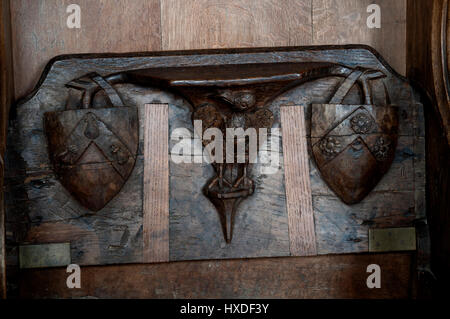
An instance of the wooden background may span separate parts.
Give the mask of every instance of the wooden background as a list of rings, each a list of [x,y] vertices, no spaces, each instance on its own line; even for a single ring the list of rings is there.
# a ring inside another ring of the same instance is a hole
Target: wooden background
[[[34,87],[45,65],[52,57],[62,54],[84,53],[125,52],[219,48],[289,46],[333,44],[367,44],[376,48],[392,67],[401,74],[406,74],[406,0],[132,0],[12,0],[11,5],[12,29],[16,97],[22,97]],[[366,24],[368,15],[366,6],[375,2],[381,6],[382,28],[369,29]],[[69,29],[66,25],[68,14],[65,9],[73,2],[81,6],[81,29]]]
[[[15,98],[23,97],[35,86],[46,63],[55,55],[73,53],[127,52],[188,49],[361,43],[374,46],[400,74],[406,74],[406,0],[62,0],[11,0],[12,38],[13,45]],[[22,296],[79,297],[87,296],[106,297],[136,296],[143,297],[317,297],[365,297],[369,298],[390,297],[407,298],[411,293],[411,271],[412,255],[406,253],[363,256],[350,255],[300,258],[278,258],[274,260],[241,260],[205,262],[185,262],[168,265],[138,265],[83,268],[86,287],[80,291],[69,291],[64,287],[65,277],[64,270],[27,271],[19,274],[21,279],[20,291]],[[369,263],[380,263],[391,283],[378,290],[370,290],[365,285],[365,269]],[[367,29],[367,5],[378,2],[382,9],[382,29]],[[75,2],[81,6],[81,29],[67,29],[66,24],[66,6]],[[11,280],[10,287],[13,296],[18,293],[17,281]],[[124,278],[114,284],[114,289],[105,284],[110,278]],[[132,273],[138,274],[129,283],[126,279]],[[9,272],[13,279],[15,274],[13,269]],[[95,280],[100,273],[105,276]]]

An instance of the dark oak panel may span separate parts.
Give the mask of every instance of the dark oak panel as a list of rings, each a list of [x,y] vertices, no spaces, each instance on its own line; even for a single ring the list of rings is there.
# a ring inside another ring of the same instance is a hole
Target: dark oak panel
[[[447,295],[450,282],[450,276],[448,272],[450,268],[450,216],[449,212],[450,202],[450,108],[448,92],[446,94],[445,83],[449,78],[445,74],[448,69],[448,55],[443,54],[450,44],[450,37],[444,33],[447,24],[448,30],[448,7],[446,12],[444,4],[448,4],[448,0],[408,0],[407,27],[407,76],[424,89],[429,97],[424,104],[426,124],[426,141],[427,147],[426,156],[427,208],[431,241],[431,267],[432,275],[428,272],[430,265],[421,275],[424,282],[429,281],[434,282],[433,277],[437,278],[437,289],[433,292],[437,296]],[[430,250],[428,246],[425,253],[429,258]]]
[[[29,270],[21,272],[20,296],[27,298],[187,298],[366,298],[408,298],[410,294],[410,280],[412,255],[407,253],[385,254],[328,256],[316,257],[300,257],[244,260],[181,262],[156,264],[89,267],[81,267],[81,289],[68,289],[66,285],[67,274],[65,269],[53,269]],[[366,280],[369,275],[366,271],[369,264],[378,264],[381,268],[381,289],[367,289]]]
[[[5,260],[6,256],[5,245],[5,214],[3,202],[3,187],[4,165],[4,156],[6,148],[6,140],[9,110],[13,102],[14,95],[13,80],[13,72],[11,46],[11,35],[10,10],[9,1],[1,1],[0,8],[0,299],[6,297],[6,287]]]

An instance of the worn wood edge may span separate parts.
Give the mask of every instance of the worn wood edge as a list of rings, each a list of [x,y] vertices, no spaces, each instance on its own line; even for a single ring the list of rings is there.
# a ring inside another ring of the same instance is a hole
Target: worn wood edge
[[[0,299],[5,299],[7,295],[6,272],[6,263],[5,230],[5,212],[3,200],[3,194],[1,194],[0,199],[0,206],[1,204],[0,213],[0,250],[1,248],[0,255]],[[0,185],[3,189],[3,182],[1,182]]]
[[[423,107],[425,119],[426,167],[426,218],[415,222],[417,233],[417,261],[414,267],[416,271],[413,282],[421,290],[420,294],[427,298],[433,295],[439,296],[443,292],[447,293],[447,287],[450,280],[447,274],[449,267],[449,261],[445,243],[449,241],[445,232],[448,221],[448,205],[446,205],[450,188],[446,187],[449,180],[447,167],[442,165],[448,161],[450,139],[444,125],[444,119],[438,105],[439,98],[436,94],[435,85],[436,80],[442,79],[442,74],[437,73],[433,68],[442,70],[441,52],[442,0],[408,0],[407,13],[407,73],[415,90],[419,93]],[[429,233],[425,232],[419,236],[420,229],[428,226],[432,235],[429,239]]]
[[[1,248],[0,257],[0,299],[6,299],[7,293],[6,295],[7,290],[6,279],[6,260],[5,237],[5,213],[3,201],[3,193],[0,197],[0,203],[1,207],[0,212],[0,250]],[[0,183],[0,187],[1,185],[3,187],[2,183]]]
[[[441,77],[445,74],[443,67],[443,60],[447,58],[442,56],[443,51],[442,46],[443,37],[445,33],[442,32],[444,20],[443,10],[445,1],[433,1],[433,5],[431,21],[431,64],[433,79],[434,92],[439,113],[441,117],[441,124],[447,137],[447,141],[450,147],[450,111],[449,98],[447,95],[444,81],[446,80]]]
[[[448,35],[447,31],[448,27],[449,14],[448,16],[449,8],[449,4],[448,0],[444,0],[441,19],[441,59],[443,74],[443,79],[446,96],[448,101],[450,101],[450,87],[448,66],[448,54],[447,49]]]
[[[143,261],[148,263],[169,261],[169,150],[169,135],[168,104],[145,104],[144,133],[144,165],[143,188]]]
[[[242,54],[261,53],[279,52],[312,51],[341,50],[365,50],[369,52],[391,73],[396,77],[409,84],[410,82],[406,77],[400,74],[394,69],[389,64],[378,51],[369,45],[359,44],[347,44],[345,45],[329,45],[307,46],[265,47],[238,48],[222,49],[179,50],[144,52],[114,53],[92,53],[70,54],[57,55],[47,63],[38,81],[30,93],[17,99],[16,106],[22,105],[34,97],[47,77],[53,66],[56,62],[72,59],[82,59],[117,58],[161,57],[165,56],[170,57],[196,55]]]
[[[286,206],[288,213],[288,221],[290,248],[291,255],[296,256],[308,256],[317,255],[314,221],[314,217],[312,203],[312,194],[310,182],[310,175],[307,142],[307,136],[304,112],[304,107],[300,105],[280,107],[283,144],[285,174],[286,202]]]
[[[11,37],[11,24],[10,1],[2,1],[0,5],[0,92],[0,178],[0,300],[7,297],[6,266],[5,215],[3,189],[4,167],[4,152],[6,148],[6,138],[9,113],[11,107],[13,103],[13,94],[14,90],[13,79],[13,71]]]
[[[412,148],[414,155],[412,161],[413,170],[414,174],[413,179],[414,203],[414,208],[416,220],[426,220],[426,196],[425,194],[426,188],[426,135],[427,135],[425,126],[424,109],[422,102],[412,104],[414,122]]]

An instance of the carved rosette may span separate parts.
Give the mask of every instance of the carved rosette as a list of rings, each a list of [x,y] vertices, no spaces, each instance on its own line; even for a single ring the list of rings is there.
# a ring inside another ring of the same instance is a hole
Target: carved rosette
[[[352,116],[351,121],[350,119],[351,127],[355,133],[360,134],[367,134],[371,130],[374,125],[374,121],[370,116],[370,115],[365,112],[358,112],[356,115]]]
[[[388,160],[391,143],[387,140],[389,139],[382,137],[384,136],[379,136],[381,137],[378,137],[372,149],[372,151],[375,157],[378,161],[383,161]]]
[[[337,155],[340,151],[341,150],[341,146],[340,142],[337,138],[333,137],[329,137],[322,139],[319,144],[319,147],[323,155],[328,158],[332,158]]]

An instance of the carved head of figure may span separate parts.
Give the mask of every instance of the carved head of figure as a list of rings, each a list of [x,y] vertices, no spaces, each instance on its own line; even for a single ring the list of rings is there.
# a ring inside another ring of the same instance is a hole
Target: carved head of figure
[[[230,104],[234,111],[243,112],[251,110],[255,107],[256,103],[256,99],[254,93],[248,90],[243,90],[235,91],[227,89],[228,90],[221,90],[218,95],[220,98]]]

